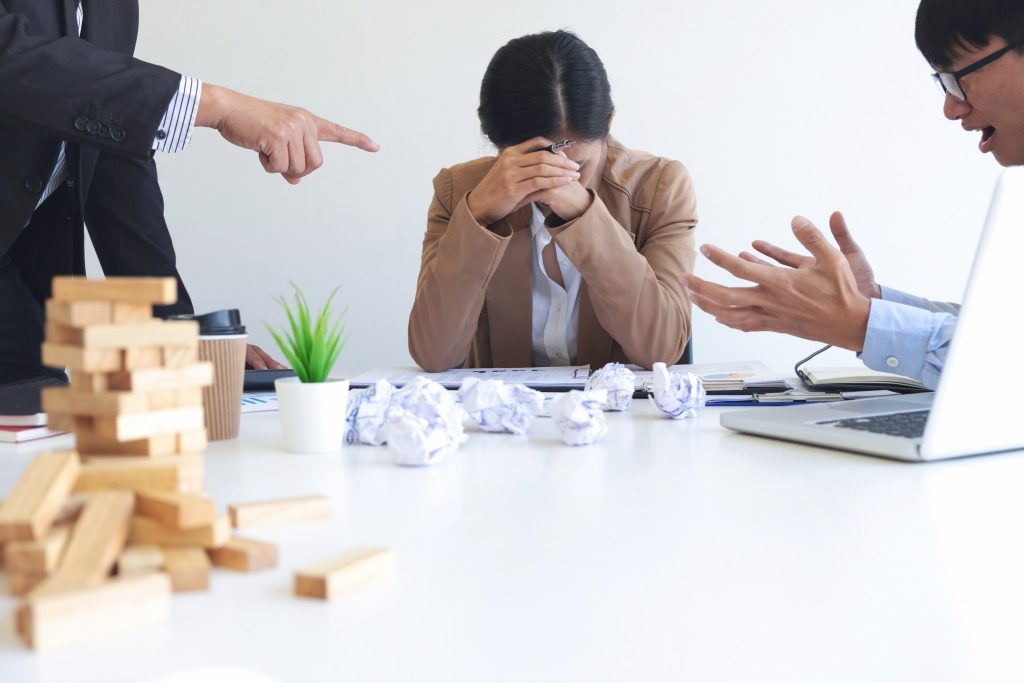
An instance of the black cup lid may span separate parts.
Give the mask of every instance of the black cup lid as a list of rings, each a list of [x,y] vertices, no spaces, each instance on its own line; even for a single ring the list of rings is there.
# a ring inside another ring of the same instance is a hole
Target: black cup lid
[[[225,309],[198,315],[185,315],[173,316],[174,319],[194,320],[199,323],[201,336],[216,336],[239,335],[246,333],[246,328],[241,322],[239,309]]]

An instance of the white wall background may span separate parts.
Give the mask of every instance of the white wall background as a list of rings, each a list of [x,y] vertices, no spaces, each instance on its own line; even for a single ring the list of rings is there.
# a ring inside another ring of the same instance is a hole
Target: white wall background
[[[295,280],[318,302],[339,284],[353,338],[339,365],[349,369],[410,364],[405,337],[432,178],[439,168],[491,152],[475,117],[480,78],[492,53],[509,38],[546,29],[571,28],[599,52],[609,73],[618,114],[613,132],[627,145],[684,161],[696,181],[700,221],[698,238],[737,251],[757,237],[794,245],[788,220],[799,212],[824,225],[830,210],[842,208],[884,283],[936,298],[959,300],[998,166],[977,151],[977,139],[941,116],[941,99],[912,40],[916,0],[865,0],[858,3],[740,0],[730,2],[574,0],[476,3],[465,0],[423,2],[310,0],[287,3],[264,0],[143,1],[138,57],[254,95],[296,104],[371,134],[384,148],[376,156],[337,146],[325,150],[326,166],[296,187],[263,172],[254,154],[231,147],[210,130],[198,130],[188,151],[157,159],[181,270],[199,311],[240,306],[257,342],[269,343],[261,322],[280,320],[273,298]],[[736,333],[695,312],[695,349],[698,362],[760,358],[782,370],[816,345],[776,335]],[[727,279],[701,258],[697,274]],[[855,363],[852,354],[836,351],[835,362]]]

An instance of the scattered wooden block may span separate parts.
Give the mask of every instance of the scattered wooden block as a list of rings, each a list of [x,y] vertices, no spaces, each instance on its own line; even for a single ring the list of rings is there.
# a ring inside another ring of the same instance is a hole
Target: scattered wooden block
[[[138,492],[197,492],[203,489],[203,460],[201,455],[191,454],[156,459],[144,457],[116,456],[110,457],[88,457],[82,467],[73,490],[80,492],[107,490],[126,490]]]
[[[61,369],[70,368],[74,371],[97,372],[111,372],[120,370],[122,366],[122,352],[118,350],[104,349],[88,349],[67,345],[63,345],[45,342],[42,348],[42,361],[44,365]]]
[[[75,432],[77,449],[83,456],[141,456],[156,457],[170,455],[181,452],[178,447],[178,434],[159,434],[149,438],[122,442],[112,439],[100,436],[92,432],[84,431]],[[188,452],[195,452],[203,449],[196,449]]]
[[[153,369],[162,367],[162,350],[158,347],[134,347],[123,350],[123,368],[128,371],[144,369]]]
[[[164,525],[157,521],[148,517],[136,516],[132,520],[131,531],[129,537],[130,543],[147,544],[153,544],[161,546],[197,546],[205,548],[216,548],[224,546],[230,538],[230,522],[227,516],[220,517],[212,524],[186,529],[177,529]]]
[[[177,284],[175,278],[115,277],[100,279],[89,279],[73,277],[57,277],[53,279],[52,298],[58,301],[99,301],[125,303],[156,304],[171,304],[177,301]]]
[[[45,649],[90,638],[137,631],[141,628],[166,622],[170,615],[171,579],[164,573],[151,573],[136,576],[120,577],[97,586],[61,594],[30,597],[19,614],[19,630],[29,646],[38,649]]]
[[[177,529],[189,529],[213,524],[216,519],[215,501],[198,495],[174,492],[173,493],[137,492],[136,497],[136,510],[138,514],[151,518],[169,527]]]
[[[165,368],[176,369],[191,366],[199,361],[198,348],[198,337],[189,344],[168,344],[163,349],[163,364]]]
[[[253,503],[229,505],[228,509],[234,528],[275,525],[300,521],[331,518],[330,502],[323,496],[308,496]]]
[[[31,461],[0,508],[0,542],[16,540],[38,540],[51,527],[79,474],[80,464],[77,454],[72,452],[58,452],[39,455]]]
[[[334,558],[317,563],[295,574],[295,595],[323,599],[334,599],[370,581],[387,576],[394,572],[396,561],[394,553],[388,548],[358,547],[350,550]]]
[[[79,493],[72,493],[66,498],[53,522],[53,526],[72,524],[77,521],[88,500],[87,494]]]
[[[132,493],[121,491],[99,491],[91,495],[78,521],[74,526],[62,558],[54,575],[33,591],[33,595],[47,593],[99,584],[109,575],[125,545],[129,530],[134,502]]]
[[[211,385],[213,381],[213,365],[209,362],[200,362],[185,367],[172,369],[156,368],[119,372],[113,373],[107,378],[110,390],[139,392],[170,391]]]
[[[269,543],[233,536],[222,548],[208,550],[212,563],[216,566],[243,572],[249,572],[267,569],[277,566],[278,562],[278,551],[275,545]]]
[[[94,325],[108,324],[112,322],[113,309],[111,303],[102,301],[88,301],[62,302],[51,299],[46,301],[46,322],[78,328]]]
[[[121,302],[112,302],[112,308],[111,323],[117,325],[121,324],[142,323],[147,322],[153,319],[152,312],[152,305],[145,303],[141,304],[137,304]]]
[[[210,573],[210,561],[204,549],[197,547],[166,547],[161,549],[164,557],[164,569],[171,576],[172,592],[183,592],[205,590],[209,589]]]
[[[125,547],[117,561],[116,573],[121,576],[157,571],[162,570],[164,565],[164,554],[158,546],[150,544],[133,544]]]
[[[56,569],[62,556],[70,537],[71,529],[70,525],[53,526],[41,539],[33,541],[26,540],[9,542],[4,547],[4,569],[11,574],[16,572],[42,574],[44,577]]]

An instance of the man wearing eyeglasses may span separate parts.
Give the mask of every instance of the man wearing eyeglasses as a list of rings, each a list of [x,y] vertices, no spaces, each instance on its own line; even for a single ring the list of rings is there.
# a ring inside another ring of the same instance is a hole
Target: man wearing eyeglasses
[[[869,262],[852,237],[840,212],[831,216],[830,227],[838,249],[806,218],[796,216],[791,224],[794,234],[811,255],[794,253],[763,241],[754,241],[753,248],[784,267],[780,267],[746,251],[735,257],[709,244],[700,248],[705,257],[735,276],[754,283],[753,287],[724,287],[687,274],[681,277],[695,304],[723,324],[742,331],[777,331],[854,350],[869,368],[915,377],[931,388],[936,387],[953,334],[959,305],[935,302],[877,285]],[[922,0],[917,13],[916,40],[919,49],[936,71],[933,77],[944,93],[944,115],[969,131],[981,132],[979,151],[992,154],[1002,166],[1024,165],[1024,0]]]

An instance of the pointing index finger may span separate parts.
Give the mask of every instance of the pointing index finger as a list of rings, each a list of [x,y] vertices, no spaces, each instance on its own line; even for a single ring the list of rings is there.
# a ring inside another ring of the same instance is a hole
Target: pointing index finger
[[[750,262],[732,255],[713,245],[706,244],[700,247],[701,253],[713,263],[739,278],[760,284],[764,284],[771,276],[774,267]]]
[[[369,152],[377,152],[381,147],[365,134],[345,127],[339,124],[317,117],[317,139],[322,141],[339,143],[359,148]]]

